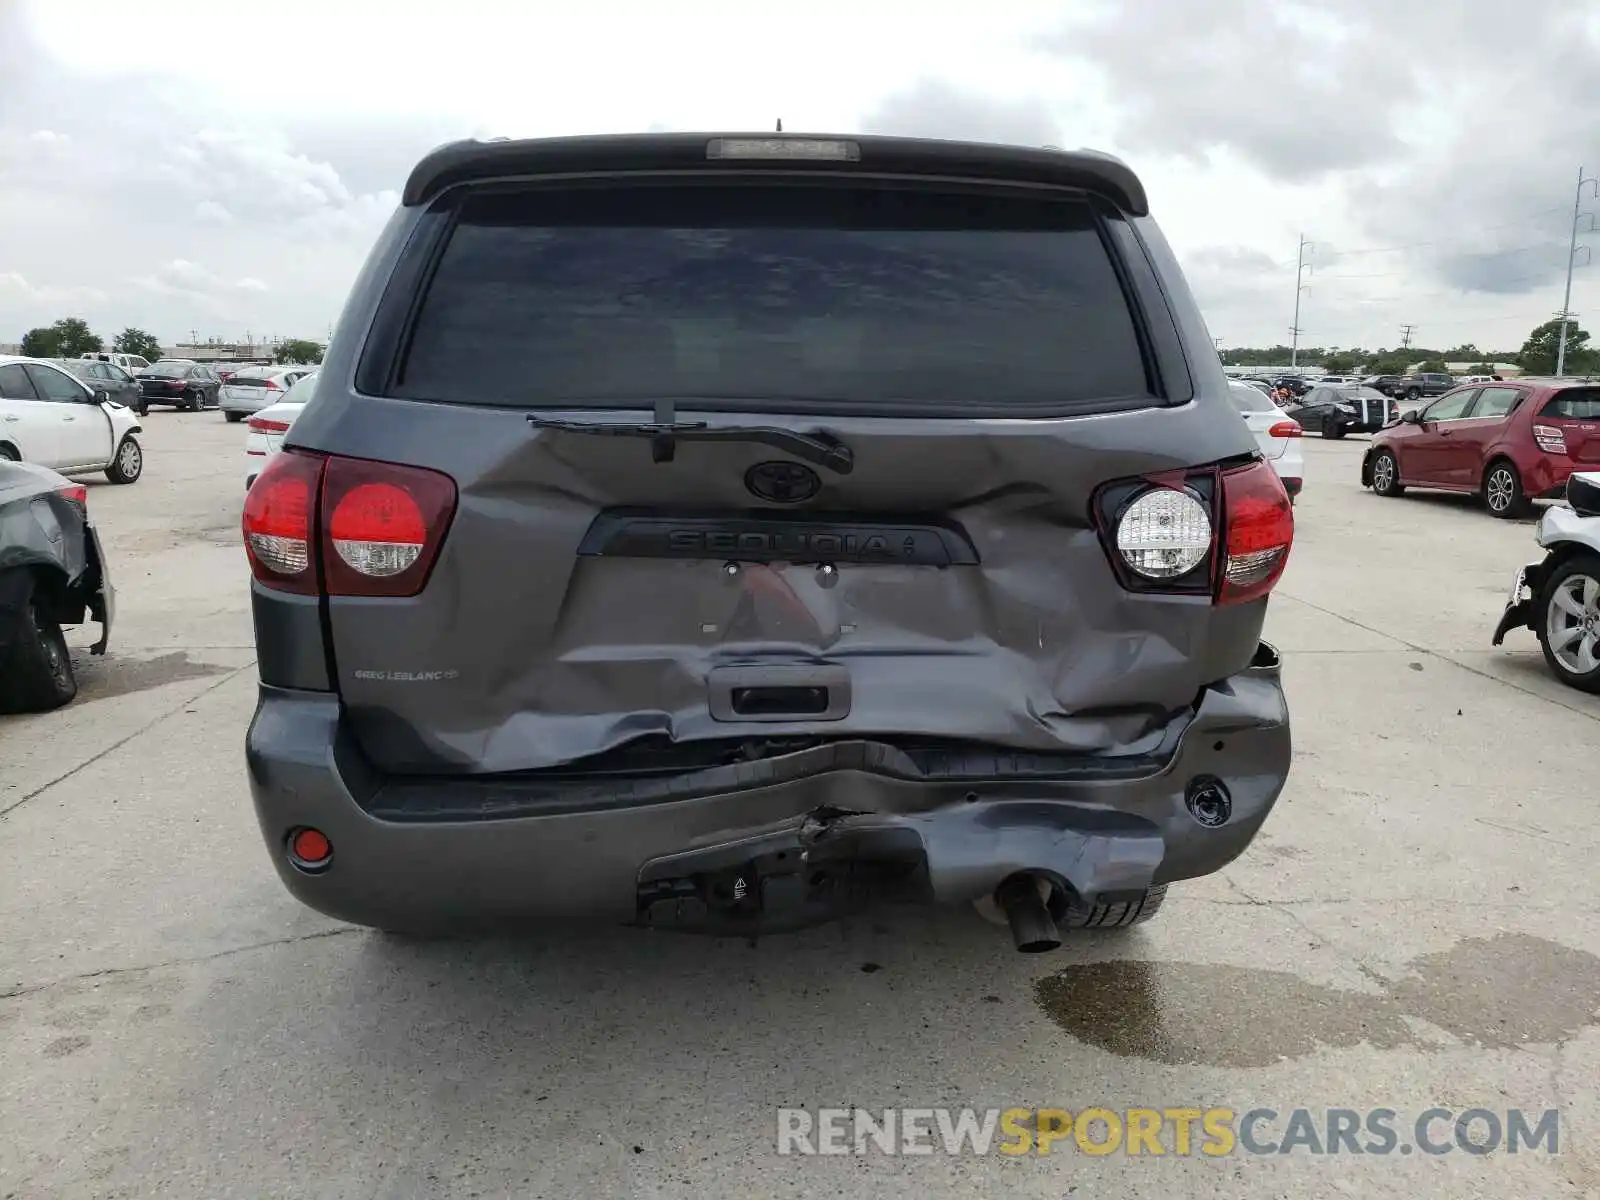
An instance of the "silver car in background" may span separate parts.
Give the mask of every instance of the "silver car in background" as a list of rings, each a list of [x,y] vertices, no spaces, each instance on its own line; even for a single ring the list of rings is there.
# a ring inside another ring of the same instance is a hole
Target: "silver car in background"
[[[245,417],[281,401],[289,390],[304,377],[314,372],[315,368],[310,366],[257,366],[238,369],[220,388],[220,407],[228,421],[236,423]]]

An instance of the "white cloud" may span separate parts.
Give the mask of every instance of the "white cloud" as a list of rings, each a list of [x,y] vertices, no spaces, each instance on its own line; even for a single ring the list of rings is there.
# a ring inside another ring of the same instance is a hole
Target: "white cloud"
[[[1101,147],[1128,159],[1145,181],[1158,219],[1187,265],[1213,331],[1232,344],[1286,339],[1293,309],[1295,243],[1302,232],[1317,244],[1301,317],[1306,342],[1393,344],[1401,323],[1415,323],[1424,342],[1513,346],[1557,304],[1579,147],[1600,147],[1600,22],[1590,0],[1211,0],[1199,6],[1140,0],[930,0],[914,7],[813,0],[804,19],[735,0],[602,0],[558,10],[509,8],[498,0],[456,0],[446,23],[431,0],[393,0],[377,24],[363,6],[284,0],[268,22],[255,9],[189,0],[0,0],[0,219],[7,230],[0,279],[0,342],[71,312],[106,330],[134,324],[161,334],[324,331],[419,155],[452,137],[699,128],[857,130]],[[212,45],[250,47],[243,59],[168,55],[174,31],[203,27]],[[1577,273],[1575,308],[1600,305],[1600,264]],[[84,28],[122,49],[115,55],[85,56]]]

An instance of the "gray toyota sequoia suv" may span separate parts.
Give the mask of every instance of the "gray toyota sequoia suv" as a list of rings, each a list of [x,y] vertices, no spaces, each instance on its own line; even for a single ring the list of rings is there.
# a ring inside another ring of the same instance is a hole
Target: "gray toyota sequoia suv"
[[[887,900],[976,906],[1027,951],[1054,948],[1064,928],[1129,925],[1153,915],[1169,883],[1214,872],[1243,852],[1278,799],[1291,763],[1290,728],[1276,653],[1259,635],[1294,536],[1289,498],[1234,409],[1211,339],[1132,170],[1098,153],[875,137],[654,134],[448,144],[418,163],[348,300],[310,405],[248,493],[242,528],[250,565],[261,693],[246,745],[253,798],[272,861],[293,895],[336,918],[399,931],[563,918],[743,935],[798,928]]]

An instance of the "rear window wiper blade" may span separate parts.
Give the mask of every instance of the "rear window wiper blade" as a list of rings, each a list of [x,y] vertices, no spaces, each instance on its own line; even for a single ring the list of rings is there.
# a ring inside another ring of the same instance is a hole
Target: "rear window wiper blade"
[[[737,425],[713,427],[708,423],[674,420],[671,400],[657,403],[653,421],[644,423],[625,423],[549,416],[539,413],[527,413],[526,420],[535,427],[590,435],[643,438],[651,438],[653,462],[673,462],[676,440],[751,442],[766,444],[839,474],[849,474],[853,469],[853,452],[838,437],[826,430],[798,431],[780,427]]]

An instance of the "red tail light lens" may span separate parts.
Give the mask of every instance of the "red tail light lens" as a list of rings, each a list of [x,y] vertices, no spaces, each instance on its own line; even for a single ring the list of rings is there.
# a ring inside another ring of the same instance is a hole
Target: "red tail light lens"
[[[321,588],[314,551],[316,504],[324,469],[323,457],[288,451],[274,457],[256,479],[246,496],[242,522],[246,552],[256,579],[270,588],[300,594],[316,594]]]
[[[68,485],[57,489],[59,495],[82,508],[86,508],[87,496],[87,488],[83,485]]]
[[[275,379],[268,378],[265,382],[265,390],[281,390]]]
[[[1293,438],[1303,436],[1303,427],[1295,420],[1286,420],[1274,424],[1268,431],[1269,436],[1275,438]]]
[[[254,431],[264,433],[286,433],[290,426],[289,422],[267,418],[253,417],[247,421],[247,428]]]
[[[1533,424],[1532,431],[1536,442],[1541,450],[1549,454],[1567,455],[1568,451],[1563,430],[1557,425]]]
[[[1217,600],[1219,604],[1243,603],[1263,597],[1271,591],[1284,571],[1293,539],[1293,509],[1287,493],[1273,466],[1259,462],[1222,474],[1224,514],[1224,560]]]
[[[340,596],[412,596],[424,588],[454,514],[458,492],[450,476],[420,468],[290,450],[272,457],[247,493],[243,522],[245,546],[256,579],[265,586],[295,593]]]
[[[330,458],[321,501],[325,518],[323,538],[327,593],[331,595],[384,596],[410,596],[422,591],[454,513],[457,496],[454,481],[444,474],[420,468],[352,459]]]

